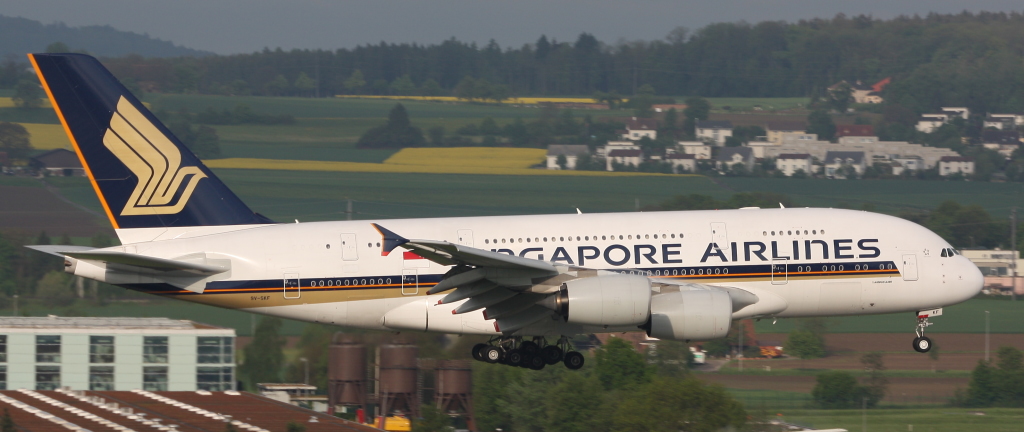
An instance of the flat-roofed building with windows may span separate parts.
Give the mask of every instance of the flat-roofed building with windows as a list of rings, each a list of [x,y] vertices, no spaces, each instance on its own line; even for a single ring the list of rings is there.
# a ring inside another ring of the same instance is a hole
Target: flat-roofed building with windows
[[[140,389],[154,391],[235,390],[235,331],[185,320],[175,320],[164,318],[124,318],[52,317],[0,317],[0,390],[19,389],[52,390],[65,387],[75,390],[115,391]]]

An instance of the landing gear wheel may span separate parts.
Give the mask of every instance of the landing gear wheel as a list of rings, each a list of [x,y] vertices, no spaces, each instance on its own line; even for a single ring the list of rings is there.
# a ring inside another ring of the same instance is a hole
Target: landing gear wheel
[[[584,363],[584,359],[583,355],[578,352],[574,351],[565,354],[563,362],[568,369],[573,370],[577,370],[583,367]]]
[[[921,353],[925,353],[929,352],[932,347],[932,343],[930,339],[926,336],[922,336],[914,339],[913,344],[914,350]]]
[[[540,351],[539,347],[535,342],[529,341],[525,341],[520,344],[519,349],[525,354],[531,355],[535,354]]]
[[[507,364],[511,366],[518,366],[523,363],[524,357],[523,353],[518,349],[512,349],[506,353],[505,359]]]
[[[548,345],[543,348],[540,353],[540,357],[544,360],[546,364],[550,365],[554,365],[563,360],[563,353],[562,349],[556,346],[552,345]]]
[[[492,364],[501,362],[504,357],[502,351],[498,347],[492,346],[488,346],[480,351],[484,362],[485,361]]]
[[[472,356],[475,360],[480,361],[485,361],[483,354],[483,350],[489,346],[486,344],[481,343],[475,345],[472,349]]]
[[[528,357],[526,363],[528,368],[534,370],[542,370],[547,364],[541,356],[537,355],[533,355]]]

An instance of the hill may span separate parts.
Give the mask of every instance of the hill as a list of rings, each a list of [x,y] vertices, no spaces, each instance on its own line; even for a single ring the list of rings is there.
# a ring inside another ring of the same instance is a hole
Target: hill
[[[0,58],[12,57],[18,61],[25,60],[25,53],[44,51],[47,46],[56,42],[63,42],[75,51],[84,51],[99,57],[121,57],[131,54],[136,54],[146,57],[172,57],[191,56],[195,57],[211,55],[212,53],[179,46],[170,42],[135,33],[117,30],[109,26],[95,26],[69,27],[62,23],[45,24],[25,18],[0,15]]]

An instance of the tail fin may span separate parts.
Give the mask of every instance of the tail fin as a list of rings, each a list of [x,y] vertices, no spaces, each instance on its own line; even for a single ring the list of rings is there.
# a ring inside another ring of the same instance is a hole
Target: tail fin
[[[273,222],[252,211],[232,192],[96,59],[90,56],[77,54],[29,54],[29,58],[53,105],[112,224],[115,229],[262,224]]]

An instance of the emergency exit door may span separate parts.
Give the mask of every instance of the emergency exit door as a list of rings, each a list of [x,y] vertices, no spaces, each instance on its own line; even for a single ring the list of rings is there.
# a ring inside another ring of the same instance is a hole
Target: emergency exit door
[[[904,254],[903,257],[903,268],[901,269],[904,281],[914,281],[918,280],[918,268],[916,258],[916,254]]]

